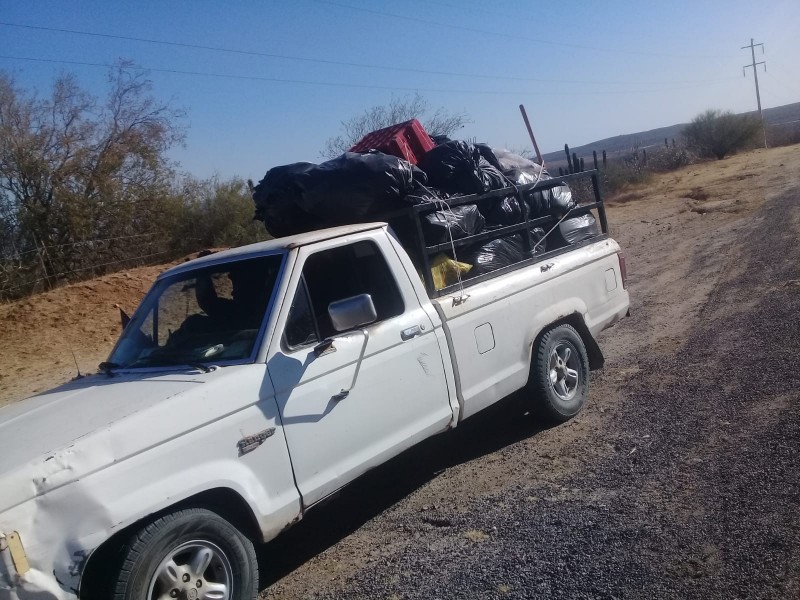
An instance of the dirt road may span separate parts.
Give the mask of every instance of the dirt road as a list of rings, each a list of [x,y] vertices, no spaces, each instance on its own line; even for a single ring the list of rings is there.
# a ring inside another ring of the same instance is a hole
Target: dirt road
[[[800,253],[800,147],[754,154],[661,177],[652,188],[664,193],[629,192],[611,213],[614,235],[627,248],[633,315],[601,336],[608,366],[593,379],[589,409],[567,425],[541,430],[516,398],[413,450],[364,478],[261,552],[265,599],[360,598],[800,598]]]
[[[593,377],[588,408],[567,425],[543,430],[515,397],[368,474],[261,551],[263,599],[332,598],[800,598],[800,228],[800,146],[756,152],[659,176],[647,190],[633,189],[611,202],[610,223],[628,258],[632,315],[601,336],[607,367]],[[71,286],[0,308],[0,405],[71,376],[68,341],[85,369],[103,359],[118,328],[116,302],[131,309],[158,269],[150,268]]]

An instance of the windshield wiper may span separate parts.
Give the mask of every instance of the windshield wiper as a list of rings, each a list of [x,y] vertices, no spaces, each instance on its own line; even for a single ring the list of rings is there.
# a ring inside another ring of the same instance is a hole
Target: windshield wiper
[[[137,360],[128,367],[132,367],[140,363],[151,363],[151,366],[188,366],[202,371],[207,373],[212,370],[210,367],[197,361],[187,360],[179,356],[161,355],[157,355],[155,356],[149,356]]]

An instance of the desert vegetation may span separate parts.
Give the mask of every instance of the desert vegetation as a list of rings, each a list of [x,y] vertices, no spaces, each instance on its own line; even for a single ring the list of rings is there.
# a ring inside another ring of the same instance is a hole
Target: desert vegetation
[[[178,166],[168,159],[168,150],[184,141],[183,111],[157,101],[145,73],[120,62],[109,74],[107,96],[98,100],[81,88],[71,74],[57,78],[46,97],[17,86],[12,76],[0,72],[0,299],[20,297],[34,291],[52,288],[62,282],[89,277],[137,264],[161,262],[208,245],[239,244],[263,238],[267,234],[252,221],[252,202],[244,180],[197,179],[178,173]]]
[[[684,134],[688,144],[692,148],[702,157],[721,159],[728,155],[753,146],[758,135],[762,130],[762,125],[758,120],[750,116],[738,115],[728,111],[722,111],[710,109],[695,117],[685,129]]]

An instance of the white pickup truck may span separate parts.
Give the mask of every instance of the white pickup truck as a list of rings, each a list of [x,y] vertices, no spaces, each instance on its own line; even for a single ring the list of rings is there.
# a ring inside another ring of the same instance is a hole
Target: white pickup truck
[[[519,389],[548,417],[563,422],[577,413],[586,402],[590,370],[603,366],[595,336],[625,316],[630,306],[619,245],[606,234],[431,298],[411,260],[385,222],[328,229],[215,253],[172,268],[160,276],[131,319],[100,373],[0,409],[0,599],[110,598],[136,600],[209,598],[251,600],[257,596],[258,572],[253,543],[269,541],[347,483],[427,437],[443,432]]]

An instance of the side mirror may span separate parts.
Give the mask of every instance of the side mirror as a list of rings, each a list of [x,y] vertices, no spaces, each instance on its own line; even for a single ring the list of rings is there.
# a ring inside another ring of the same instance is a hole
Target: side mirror
[[[345,331],[377,321],[377,314],[370,294],[362,294],[360,295],[347,298],[330,303],[328,309],[332,324],[336,331]]]

